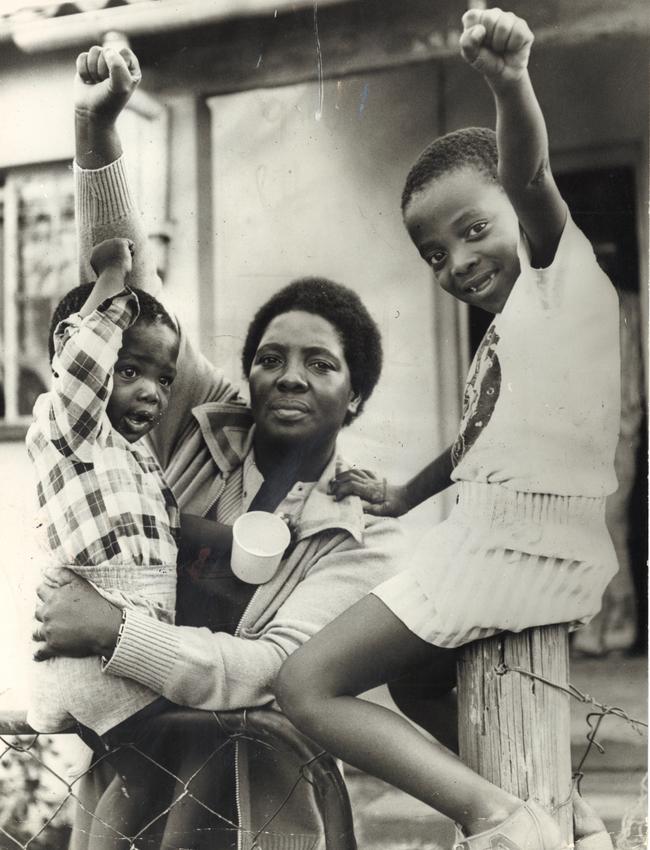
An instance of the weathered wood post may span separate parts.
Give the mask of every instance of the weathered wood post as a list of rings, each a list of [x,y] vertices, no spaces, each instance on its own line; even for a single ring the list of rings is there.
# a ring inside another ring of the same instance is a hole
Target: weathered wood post
[[[571,791],[570,698],[568,694],[517,672],[503,672],[503,668],[521,668],[563,685],[568,683],[568,634],[565,624],[529,629],[519,634],[507,633],[467,646],[458,665],[458,705],[460,754],[463,761],[488,780],[523,799],[533,798],[556,816],[566,842],[573,842],[571,805],[561,805],[568,799]]]

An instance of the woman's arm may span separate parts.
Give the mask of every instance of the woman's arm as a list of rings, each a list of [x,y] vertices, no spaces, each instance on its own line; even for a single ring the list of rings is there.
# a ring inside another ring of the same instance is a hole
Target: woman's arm
[[[155,268],[143,222],[131,192],[116,122],[141,79],[139,63],[134,53],[126,48],[119,51],[95,46],[78,57],[75,81],[75,117],[76,141],[75,187],[81,281],[93,280],[95,276],[89,261],[93,245],[115,236],[129,238],[134,244],[133,267],[127,283],[157,295],[161,287]],[[148,437],[164,469],[187,430],[193,407],[208,402],[232,402],[239,393],[208,360],[195,350],[181,326],[177,373],[167,415]]]
[[[123,633],[106,667],[107,672],[131,678],[142,683],[176,703],[209,710],[225,710],[266,704],[273,699],[272,685],[285,658],[335,617],[400,569],[403,537],[397,523],[388,519],[368,518],[363,545],[359,545],[347,534],[326,554],[307,567],[305,574],[274,615],[251,639],[211,632],[207,629],[164,624],[136,611],[127,611]],[[40,587],[41,601],[38,613],[46,643],[42,644],[38,659],[54,654],[84,654],[111,655],[119,627],[119,614],[107,610],[108,604],[90,586],[79,588],[80,579],[74,577],[73,589]],[[85,611],[79,619],[77,605]]]
[[[368,519],[363,545],[359,545],[348,535],[343,535],[339,544],[306,568],[305,574],[269,621],[249,639],[199,628],[169,626],[135,612],[128,612],[121,640],[106,668],[107,672],[133,678],[174,702],[208,710],[226,710],[265,704],[273,699],[272,685],[285,658],[329,622],[369,592],[375,585],[398,572],[403,536],[397,524],[390,519]]]
[[[74,90],[75,116],[75,193],[80,282],[87,282],[96,278],[89,260],[93,246],[114,236],[131,239],[135,247],[133,267],[129,280],[130,284],[156,295],[161,287],[140,213],[131,194],[122,156],[122,147],[116,125],[116,121],[140,82],[141,74],[138,60],[131,50],[125,48],[120,51],[96,46],[79,55],[77,60]]]

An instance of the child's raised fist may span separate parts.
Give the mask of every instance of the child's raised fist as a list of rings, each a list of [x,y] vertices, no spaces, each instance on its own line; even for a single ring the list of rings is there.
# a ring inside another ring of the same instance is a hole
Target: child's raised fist
[[[489,80],[496,82],[517,80],[525,73],[534,37],[525,20],[498,8],[491,8],[486,10],[470,9],[462,17],[463,30],[460,40],[461,54],[466,61]]]
[[[99,276],[109,268],[122,272],[125,276],[130,273],[132,266],[132,259],[134,251],[134,244],[131,240],[124,238],[111,238],[100,243],[94,247],[90,258],[90,263],[95,273]]]
[[[77,56],[74,95],[75,108],[78,115],[100,120],[108,124],[112,124],[126,105],[141,80],[141,73],[137,56],[127,47],[117,50],[111,47],[101,47],[96,45]]]

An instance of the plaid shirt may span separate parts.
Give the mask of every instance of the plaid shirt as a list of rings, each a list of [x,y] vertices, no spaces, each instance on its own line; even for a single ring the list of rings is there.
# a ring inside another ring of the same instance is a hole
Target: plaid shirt
[[[112,426],[105,412],[112,388],[114,366],[122,341],[122,334],[138,317],[137,297],[125,290],[82,319],[77,313],[59,324],[54,335],[55,346],[53,390],[38,397],[26,440],[28,451],[36,469],[38,498],[49,547],[57,564],[66,565],[105,588],[116,588],[125,592],[141,592],[155,580],[156,566],[176,566],[179,517],[177,505],[159,466],[143,441],[131,445]],[[133,570],[135,564],[144,570]]]

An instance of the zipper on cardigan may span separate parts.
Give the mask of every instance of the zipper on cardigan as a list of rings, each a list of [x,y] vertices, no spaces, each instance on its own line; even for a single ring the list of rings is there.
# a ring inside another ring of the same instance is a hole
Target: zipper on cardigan
[[[237,846],[238,850],[243,850],[241,819],[240,779],[239,766],[239,741],[235,742],[235,788],[237,819],[238,825]],[[223,471],[220,470],[221,478],[221,486],[207,508],[202,515],[205,518],[213,511],[224,491],[226,484]],[[239,636],[241,625],[249,609],[255,594],[253,594],[240,619],[234,633],[235,638]]]
[[[235,788],[236,806],[238,827],[237,846],[238,850],[243,850],[243,834],[241,820],[240,782],[239,765],[239,741],[235,741]]]
[[[239,827],[237,845],[238,850],[243,850],[243,837],[241,809],[240,786],[239,757],[239,740],[235,744],[235,787],[236,803],[237,819]],[[259,586],[251,597],[238,623],[234,633],[234,637],[240,637],[241,627],[252,605],[259,590]],[[300,510],[297,516],[301,516],[303,510]],[[218,500],[218,495],[213,504],[214,505]]]
[[[242,819],[241,809],[240,786],[239,757],[239,741],[235,742],[235,789],[236,805],[238,828],[239,826],[237,845],[238,850],[243,850],[243,842]],[[239,621],[234,633],[234,637],[240,637],[240,632],[242,624],[247,614],[258,591],[256,590],[250,599]]]
[[[235,797],[238,827],[237,842],[237,850],[243,850],[243,835],[241,821],[242,820],[241,809],[240,779],[239,764],[239,753],[240,749],[238,740],[235,743]],[[225,488],[226,482],[221,471],[221,487],[208,507],[203,514],[204,519],[213,511]],[[252,596],[239,621],[234,633],[235,638],[239,636],[241,625],[251,605],[253,596]]]

